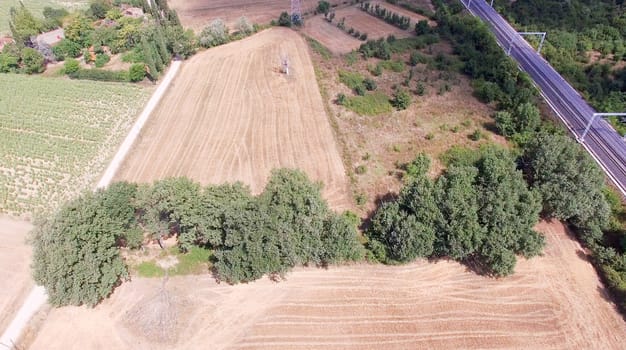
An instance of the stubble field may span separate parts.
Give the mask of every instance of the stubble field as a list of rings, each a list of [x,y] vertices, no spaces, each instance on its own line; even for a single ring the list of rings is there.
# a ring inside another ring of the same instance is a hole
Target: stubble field
[[[363,11],[355,5],[339,9],[335,11],[336,15],[334,22],[337,22],[345,18],[345,29],[353,28],[361,33],[368,33],[368,39],[375,39],[387,37],[389,35],[393,35],[398,38],[410,37],[412,34],[411,28],[404,30],[391,25],[376,17]]]
[[[318,41],[335,54],[345,54],[360,47],[364,42],[355,38],[336,27],[335,22],[330,23],[321,15],[317,15],[307,20],[302,29],[305,34]]]
[[[199,31],[213,20],[219,18],[232,28],[236,23],[238,18],[245,16],[251,23],[264,24],[268,24],[272,19],[277,19],[281,12],[290,12],[290,0],[177,0],[168,0],[169,6],[177,11],[183,26]],[[317,1],[312,1],[302,1],[302,12],[312,12],[317,5]],[[330,0],[330,4],[339,4],[342,0]]]
[[[432,263],[421,261],[403,266],[357,265],[324,269],[298,268],[279,283],[265,279],[252,283],[233,286],[217,284],[208,276],[171,277],[165,287],[176,314],[176,328],[164,330],[169,341],[159,343],[145,336],[138,324],[136,311],[139,306],[149,310],[156,305],[153,296],[159,293],[161,280],[137,278],[121,286],[110,299],[94,309],[67,307],[53,310],[32,345],[32,349],[132,348],[137,349],[197,349],[210,345],[211,349],[378,349],[453,349],[622,349],[626,326],[611,304],[605,300],[603,288],[591,265],[587,262],[579,244],[569,237],[561,224],[543,222],[537,228],[547,236],[548,245],[543,257],[519,261],[515,275],[499,280],[479,276],[454,262],[443,261]]]
[[[117,176],[117,180],[149,182],[171,176],[186,176],[204,184],[240,181],[250,186],[253,193],[259,193],[263,188],[272,169],[282,167],[302,169],[314,180],[324,182],[323,195],[334,209],[347,209],[350,203],[345,172],[317,85],[307,45],[298,34],[288,29],[274,28],[244,40],[208,50],[195,56],[183,65],[181,71],[164,97]],[[288,76],[280,72],[281,55],[289,55],[290,72]]]

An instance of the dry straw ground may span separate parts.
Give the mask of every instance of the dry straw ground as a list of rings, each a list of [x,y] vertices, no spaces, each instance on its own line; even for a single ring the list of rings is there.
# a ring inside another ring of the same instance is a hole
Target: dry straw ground
[[[267,24],[274,19],[278,19],[281,12],[285,11],[290,12],[290,1],[286,0],[170,0],[168,3],[170,7],[176,10],[183,26],[192,28],[197,31],[199,31],[210,22],[215,19],[219,18],[225,21],[229,26],[233,27],[241,16],[246,16],[251,23],[263,24]],[[317,1],[302,1],[302,12],[311,12],[317,5]],[[330,0],[330,4],[339,4],[343,0]]]
[[[282,167],[303,169],[313,180],[324,182],[323,194],[334,209],[346,209],[350,203],[345,172],[322,102],[306,42],[296,33],[286,28],[274,28],[244,40],[208,50],[195,56],[183,65],[180,72],[142,133],[135,148],[126,161],[117,177],[118,180],[148,182],[170,176],[186,176],[206,184],[241,181],[249,185],[255,194],[262,190],[272,169]],[[289,56],[290,76],[280,73],[281,55]]]
[[[2,333],[11,321],[23,301],[34,284],[32,280],[30,271],[31,249],[26,242],[27,233],[32,229],[32,225],[28,222],[18,221],[6,218],[0,216],[0,281],[2,281],[2,288],[0,288],[0,333]]]
[[[544,257],[520,261],[515,275],[499,280],[479,276],[456,263],[443,261],[432,263],[420,261],[405,266],[359,265],[323,269],[300,268],[287,275],[287,279],[278,283],[265,279],[253,283],[234,286],[216,283],[208,276],[193,276],[170,279],[166,285],[170,298],[178,298],[176,325],[162,331],[172,333],[175,342],[159,343],[143,334],[141,323],[128,323],[128,316],[160,290],[161,281],[157,279],[136,279],[121,286],[110,299],[94,309],[69,307],[53,310],[33,344],[31,349],[195,349],[199,348],[226,349],[429,349],[622,349],[626,325],[604,296],[604,290],[594,270],[585,257],[579,244],[567,235],[563,226],[557,223],[540,223],[538,229],[547,235],[548,245]]]
[[[353,50],[358,49],[362,42],[336,27],[336,22],[330,23],[321,15],[317,15],[307,20],[304,24],[302,31],[307,35],[320,42],[332,52],[336,54],[343,54],[348,53]]]

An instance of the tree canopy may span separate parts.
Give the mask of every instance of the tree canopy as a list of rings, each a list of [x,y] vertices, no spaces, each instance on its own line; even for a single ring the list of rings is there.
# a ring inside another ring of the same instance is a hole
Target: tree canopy
[[[582,226],[597,225],[602,228],[608,222],[609,208],[602,191],[604,186],[604,175],[585,150],[578,146],[568,136],[540,133],[526,147],[524,155],[524,161],[527,168],[527,173],[532,186],[542,193],[544,212],[549,216],[564,220],[574,220]]]
[[[35,280],[46,287],[53,305],[94,305],[111,293],[113,289],[128,274],[120,253],[120,248],[137,248],[147,241],[159,241],[165,237],[177,236],[182,252],[190,251],[195,247],[212,250],[214,270],[219,279],[232,283],[255,280],[266,274],[283,274],[296,265],[308,264],[323,265],[361,259],[365,252],[357,237],[356,225],[350,217],[332,212],[320,195],[320,184],[312,183],[302,171],[282,169],[273,171],[265,190],[258,196],[252,196],[248,188],[239,183],[204,187],[185,178],[171,178],[158,181],[151,185],[140,185],[128,183],[115,183],[104,190],[86,193],[64,206],[53,216],[39,223],[33,236]]]
[[[516,168],[515,158],[506,150],[493,146],[482,148],[476,157],[454,159],[444,173],[434,182],[428,178],[423,171],[402,189],[397,200],[383,204],[372,217],[372,224],[367,234],[370,240],[369,247],[378,259],[387,262],[406,262],[418,257],[439,257],[446,256],[461,261],[473,261],[484,267],[486,273],[498,276],[512,274],[515,264],[515,255],[520,254],[529,257],[539,254],[544,244],[543,237],[534,231],[533,227],[538,220],[541,208],[540,195],[528,188],[521,171]]]

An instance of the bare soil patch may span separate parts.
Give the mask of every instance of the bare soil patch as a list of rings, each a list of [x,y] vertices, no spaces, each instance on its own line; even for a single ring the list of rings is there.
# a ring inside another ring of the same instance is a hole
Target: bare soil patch
[[[358,49],[363,42],[353,37],[335,26],[337,22],[329,23],[323,16],[319,15],[308,19],[305,23],[302,30],[305,34],[320,42],[332,52],[336,54],[343,54],[348,53],[353,50]]]
[[[241,181],[249,185],[254,193],[259,193],[263,188],[272,169],[282,167],[303,169],[313,180],[324,183],[323,194],[334,209],[346,209],[350,202],[345,172],[317,85],[307,44],[296,32],[283,28],[273,28],[241,41],[208,50],[195,56],[183,65],[180,72],[139,138],[136,145],[115,179],[143,182],[149,182],[171,176],[187,176],[204,184]],[[288,76],[280,72],[281,55],[288,55],[291,69]]]
[[[431,20],[427,17],[416,13],[393,4],[383,1],[375,1],[371,2],[370,6],[375,6],[378,4],[383,7],[390,11],[394,12],[402,16],[410,17],[411,21],[411,27],[408,29],[412,30],[417,22],[421,20],[427,20],[430,26],[436,26],[437,24],[436,22]]]
[[[378,18],[363,11],[357,5],[335,10],[336,16],[334,22],[338,22],[345,18],[345,29],[353,28],[361,33],[368,33],[368,39],[376,39],[386,37],[390,35],[394,35],[398,38],[408,37],[412,35],[412,31],[408,30],[403,30],[389,24]]]
[[[176,10],[184,27],[189,27],[196,31],[200,31],[205,26],[213,20],[219,18],[225,21],[227,25],[233,28],[237,21],[241,16],[245,16],[251,23],[268,24],[272,19],[277,19],[282,11],[290,12],[290,2],[285,0],[174,0],[170,0],[168,3],[170,7]],[[302,1],[302,12],[312,12],[317,5],[317,1]],[[330,4],[340,4],[341,0],[330,0]]]
[[[322,269],[300,268],[288,274],[287,279],[278,283],[265,279],[252,283],[233,286],[217,284],[208,276],[193,276],[170,279],[165,286],[171,295],[187,302],[177,308],[179,312],[176,325],[162,331],[178,333],[175,343],[163,343],[139,334],[124,321],[129,311],[160,289],[160,279],[136,279],[121,286],[110,299],[94,309],[69,307],[53,310],[33,344],[32,349],[83,349],[87,348],[180,349],[203,348],[210,344],[211,349],[408,349],[426,348],[435,349],[540,349],[551,348],[574,349],[622,349],[626,326],[612,304],[603,297],[602,286],[592,266],[587,262],[579,244],[569,236],[562,224],[542,222],[537,228],[546,235],[548,245],[544,256],[520,261],[513,276],[497,280],[476,275],[457,263],[444,261],[433,263],[421,261],[402,266],[358,265]]]
[[[0,216],[0,280],[3,286],[0,290],[0,333],[4,331],[11,321],[34,284],[32,280],[30,268],[31,256],[31,248],[26,242],[27,235],[32,229],[32,225],[27,222],[14,220]]]

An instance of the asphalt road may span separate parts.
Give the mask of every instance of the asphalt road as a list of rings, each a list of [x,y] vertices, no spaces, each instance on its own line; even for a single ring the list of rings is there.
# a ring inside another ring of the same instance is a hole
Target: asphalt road
[[[510,55],[515,59],[522,70],[529,74],[547,102],[574,136],[579,140],[595,111],[570,84],[565,81],[547,61],[532,48],[516,30],[484,0],[463,0],[462,3],[469,9],[471,13],[480,18],[490,26],[499,43],[505,51],[511,48]],[[622,195],[626,198],[626,141],[612,127],[606,120],[597,117],[582,144],[598,163],[615,186],[621,191]],[[610,112],[626,112],[624,111],[606,111]]]

